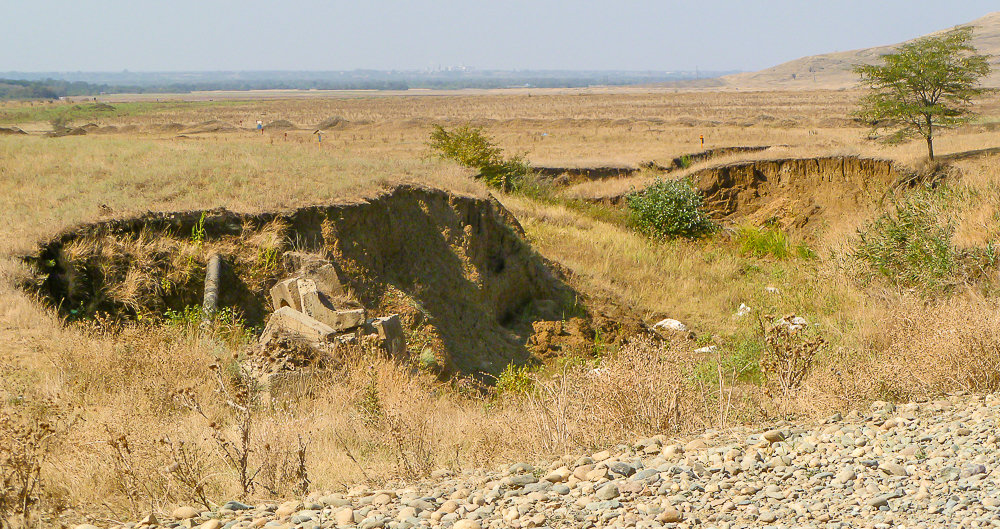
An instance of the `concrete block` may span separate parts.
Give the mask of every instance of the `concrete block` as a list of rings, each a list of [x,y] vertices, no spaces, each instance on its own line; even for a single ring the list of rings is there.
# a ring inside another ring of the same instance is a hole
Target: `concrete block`
[[[289,252],[284,255],[285,269],[292,270],[299,277],[310,279],[315,282],[319,291],[331,297],[342,296],[345,292],[337,274],[336,270],[332,263],[322,256],[301,252]]]
[[[390,316],[381,318],[377,318],[371,321],[370,325],[381,341],[383,348],[392,356],[398,356],[406,353],[406,345],[405,338],[400,318],[395,314]]]
[[[298,281],[298,289],[301,308],[301,312],[312,318],[325,324],[339,332],[358,327],[365,323],[365,309],[358,309],[339,311],[334,308],[325,294],[319,290],[314,280],[301,277]]]
[[[277,332],[285,332],[299,337],[308,342],[330,342],[336,337],[337,331],[331,327],[288,306],[284,306],[275,311],[269,318],[264,332],[261,338],[263,340]]]
[[[281,280],[271,288],[270,292],[273,308],[276,311],[283,307],[289,307],[298,312],[302,311],[298,285],[299,277]]]

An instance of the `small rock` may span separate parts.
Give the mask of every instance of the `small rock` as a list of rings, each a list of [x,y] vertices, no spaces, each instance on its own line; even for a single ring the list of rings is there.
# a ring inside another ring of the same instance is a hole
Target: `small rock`
[[[665,523],[676,523],[681,522],[683,517],[681,511],[673,507],[667,506],[657,517],[657,521]]]
[[[879,467],[883,472],[889,475],[896,476],[907,476],[909,475],[906,469],[901,465],[896,463],[888,462],[886,463],[882,463]]]
[[[663,329],[665,330],[679,332],[687,332],[688,330],[687,326],[677,320],[669,318],[666,318],[653,325],[653,328]]]
[[[769,430],[763,434],[763,438],[770,443],[776,443],[784,440],[785,436],[781,430]]]
[[[346,525],[354,523],[354,512],[352,508],[346,507],[336,512],[334,519],[337,525]]]
[[[607,501],[617,498],[620,494],[618,487],[614,483],[603,486],[600,490],[597,491],[596,495],[598,499]]]
[[[626,477],[632,476],[637,470],[631,465],[627,463],[621,462],[617,462],[609,466],[609,470],[613,473]]]

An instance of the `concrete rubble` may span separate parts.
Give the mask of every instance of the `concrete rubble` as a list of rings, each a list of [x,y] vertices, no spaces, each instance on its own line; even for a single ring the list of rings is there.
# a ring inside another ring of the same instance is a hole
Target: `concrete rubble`
[[[374,336],[387,353],[394,356],[405,353],[406,345],[402,326],[398,315],[368,319],[366,310],[353,301],[344,298],[338,281],[335,286],[341,296],[332,296],[322,290],[318,284],[332,285],[330,280],[318,281],[309,277],[296,276],[278,282],[270,291],[274,311],[269,318],[259,341],[262,346],[280,337],[296,339],[312,346],[323,348],[354,343],[367,336]]]

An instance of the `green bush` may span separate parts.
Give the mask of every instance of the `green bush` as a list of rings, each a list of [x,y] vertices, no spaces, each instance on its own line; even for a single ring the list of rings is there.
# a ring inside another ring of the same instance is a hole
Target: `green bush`
[[[439,125],[435,125],[430,137],[429,147],[441,158],[456,161],[462,166],[476,169],[480,171],[476,177],[484,181],[488,186],[506,191],[517,189],[530,171],[530,166],[522,156],[505,157],[502,150],[479,128],[464,126],[449,131]]]
[[[925,290],[939,289],[947,284],[954,276],[959,255],[952,245],[952,237],[956,227],[951,220],[941,220],[941,206],[929,196],[920,195],[898,203],[893,211],[887,212],[859,231],[851,255],[859,262],[865,265],[864,275],[869,279],[880,276],[901,287],[919,287]]]
[[[668,238],[683,237],[691,239],[700,238],[715,231],[719,228],[708,216],[704,210],[702,197],[688,180],[664,180],[658,179],[654,184],[645,189],[629,194],[626,199],[632,223],[638,230],[651,236]]]

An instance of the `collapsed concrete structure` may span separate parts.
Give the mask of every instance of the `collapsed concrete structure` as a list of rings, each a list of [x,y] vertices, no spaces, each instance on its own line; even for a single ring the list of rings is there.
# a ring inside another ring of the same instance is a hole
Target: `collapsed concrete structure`
[[[320,258],[298,254],[289,257],[300,262],[300,271],[298,275],[279,281],[270,290],[271,303],[274,309],[259,340],[260,346],[266,348],[278,340],[290,338],[325,351],[333,350],[338,346],[359,344],[365,336],[377,340],[382,349],[391,356],[396,357],[406,352],[406,343],[403,329],[399,316],[395,314],[383,317],[369,318],[366,310],[356,301],[347,296],[337,276],[333,265]]]

